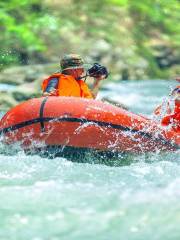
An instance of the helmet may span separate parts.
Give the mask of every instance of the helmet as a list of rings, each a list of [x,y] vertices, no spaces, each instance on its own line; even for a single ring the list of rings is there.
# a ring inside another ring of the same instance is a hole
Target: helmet
[[[71,69],[75,69],[84,68],[84,62],[83,60],[79,55],[75,54],[66,54],[68,55],[64,55],[61,60],[60,63],[61,68],[62,70]]]

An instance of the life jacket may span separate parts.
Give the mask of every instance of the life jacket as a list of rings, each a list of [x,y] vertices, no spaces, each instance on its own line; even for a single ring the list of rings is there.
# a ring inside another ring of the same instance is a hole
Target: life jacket
[[[55,73],[43,81],[42,86],[43,93],[45,91],[48,85],[52,78],[56,78],[60,81],[58,81],[58,85],[56,91],[53,95],[54,96],[70,96],[88,98],[92,99],[94,98],[86,83],[82,80],[76,80],[73,76],[60,73]]]

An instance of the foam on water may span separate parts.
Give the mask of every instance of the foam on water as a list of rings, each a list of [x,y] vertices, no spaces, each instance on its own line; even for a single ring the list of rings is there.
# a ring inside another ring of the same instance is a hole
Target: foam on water
[[[0,147],[0,239],[5,240],[65,240],[82,240],[86,239],[107,240],[111,239],[116,240],[122,239],[135,240],[153,239],[158,240],[176,240],[180,239],[180,200],[180,152],[146,154],[130,156],[121,156],[130,159],[130,165],[126,165],[119,167],[111,166],[95,164],[70,162],[63,158],[57,158],[53,159],[43,158],[37,155],[27,156],[22,150],[15,146],[15,151],[9,150],[2,144]],[[154,99],[151,93],[155,82],[144,83],[140,85],[141,90],[148,91],[145,97],[135,90],[136,83],[125,83],[123,92],[128,89],[131,89],[131,94],[137,95],[137,103],[139,110],[143,109],[146,97]],[[158,81],[155,88],[166,86],[165,82]],[[114,96],[114,90],[109,86],[108,94]],[[146,108],[145,112],[148,116],[151,112]],[[129,104],[135,111],[135,106]],[[159,90],[161,97],[164,93]],[[93,160],[90,155],[89,163]],[[149,108],[153,108],[154,101]],[[141,99],[141,103],[138,103],[138,99]]]
[[[177,84],[175,81],[171,81],[156,80],[152,81],[135,81],[129,82],[125,81],[120,84],[115,83],[111,83],[107,84],[106,89],[102,91],[100,95],[99,94],[99,98],[107,97],[118,102],[122,103],[127,106],[130,110],[135,112],[136,113],[142,114],[151,115],[156,106],[161,103],[164,97],[169,95],[170,90]]]
[[[178,239],[180,236],[179,229],[180,217],[179,213],[180,207],[179,199],[180,195],[180,165],[176,158],[178,154],[174,156],[174,161],[166,161],[167,155],[164,161],[159,161],[158,156],[153,155],[149,156],[150,163],[144,163],[146,156],[140,156],[136,163],[122,167],[110,167],[103,165],[97,165],[73,163],[61,158],[51,159],[45,159],[38,156],[27,156],[20,152],[15,156],[8,156],[2,155],[0,162],[1,169],[0,178],[0,197],[1,215],[0,222],[1,228],[0,233],[1,239],[38,239],[121,239],[151,239],[152,234],[156,234],[154,239]],[[157,228],[155,232],[153,228]]]

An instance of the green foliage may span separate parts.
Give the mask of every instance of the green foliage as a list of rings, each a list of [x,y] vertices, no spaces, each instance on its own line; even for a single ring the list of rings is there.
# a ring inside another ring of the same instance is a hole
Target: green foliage
[[[158,65],[154,57],[154,46],[150,43],[154,40],[156,47],[159,46],[168,48],[177,55],[180,51],[180,27],[179,23],[180,17],[179,13],[180,11],[180,4],[179,0],[158,0],[150,1],[152,0],[131,1],[129,0],[129,12],[134,22],[135,26],[132,31],[134,40],[135,40],[138,47],[138,52],[142,55],[148,60],[149,64],[149,76],[160,76],[164,74],[160,70]],[[161,51],[159,54],[162,55]],[[168,72],[164,71],[166,74]]]
[[[45,28],[48,20],[48,15],[44,14],[44,10],[42,9],[40,1],[35,0],[31,1],[25,0],[10,0],[1,2],[0,5],[0,30],[4,33],[0,37],[0,42],[2,51],[1,54],[1,59],[4,64],[8,64],[20,61],[20,57],[19,57],[21,53],[26,53],[28,55],[36,51],[43,51],[46,49],[43,41],[40,36],[41,31]]]
[[[173,44],[176,46],[180,47],[180,41],[177,40],[180,39],[180,27],[179,23],[180,17],[179,13],[180,11],[180,2],[177,0],[171,0],[167,1],[167,0],[163,1],[159,0],[153,1],[149,0],[145,0],[143,1],[132,1],[131,5],[129,6],[130,12],[132,15],[134,20],[138,27],[141,34],[146,35],[147,38],[152,37],[154,31],[158,32],[161,39],[167,39]]]
[[[120,6],[127,6],[128,0],[107,0],[107,4],[108,3]]]
[[[131,58],[136,59],[140,56],[147,60],[149,64],[149,74],[157,75],[161,75],[161,71],[156,60],[154,50],[154,44],[164,46],[172,50],[177,56],[180,51],[180,13],[180,0],[143,0],[139,1],[131,0],[103,0],[99,1],[95,0],[64,0],[58,1],[44,0],[7,0],[5,1],[0,1],[0,29],[2,34],[0,35],[1,53],[1,66],[17,63],[22,63],[22,58],[27,58],[32,59],[33,54],[40,54],[48,58],[53,53],[77,50],[81,53],[86,53],[97,40],[102,39],[110,45],[112,49],[120,48],[124,49],[124,53],[129,49],[135,52],[131,55],[124,54],[125,63],[131,62]]]

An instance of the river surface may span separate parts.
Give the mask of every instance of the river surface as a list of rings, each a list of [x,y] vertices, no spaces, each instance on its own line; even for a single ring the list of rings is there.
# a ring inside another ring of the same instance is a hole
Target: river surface
[[[15,154],[0,144],[0,240],[111,240],[180,240],[180,152],[158,154],[156,153],[146,155],[124,156],[121,158],[131,158],[130,164],[122,166],[111,166],[99,164],[82,163],[72,162],[60,157],[54,159],[42,158],[38,155],[30,156],[26,156],[22,150],[17,150]],[[154,108],[162,101],[163,97],[168,95],[170,89],[175,86],[176,82],[160,81],[145,81],[123,82],[119,84],[108,84],[100,94],[100,97],[108,97],[114,100],[124,103],[132,111],[151,117]]]

